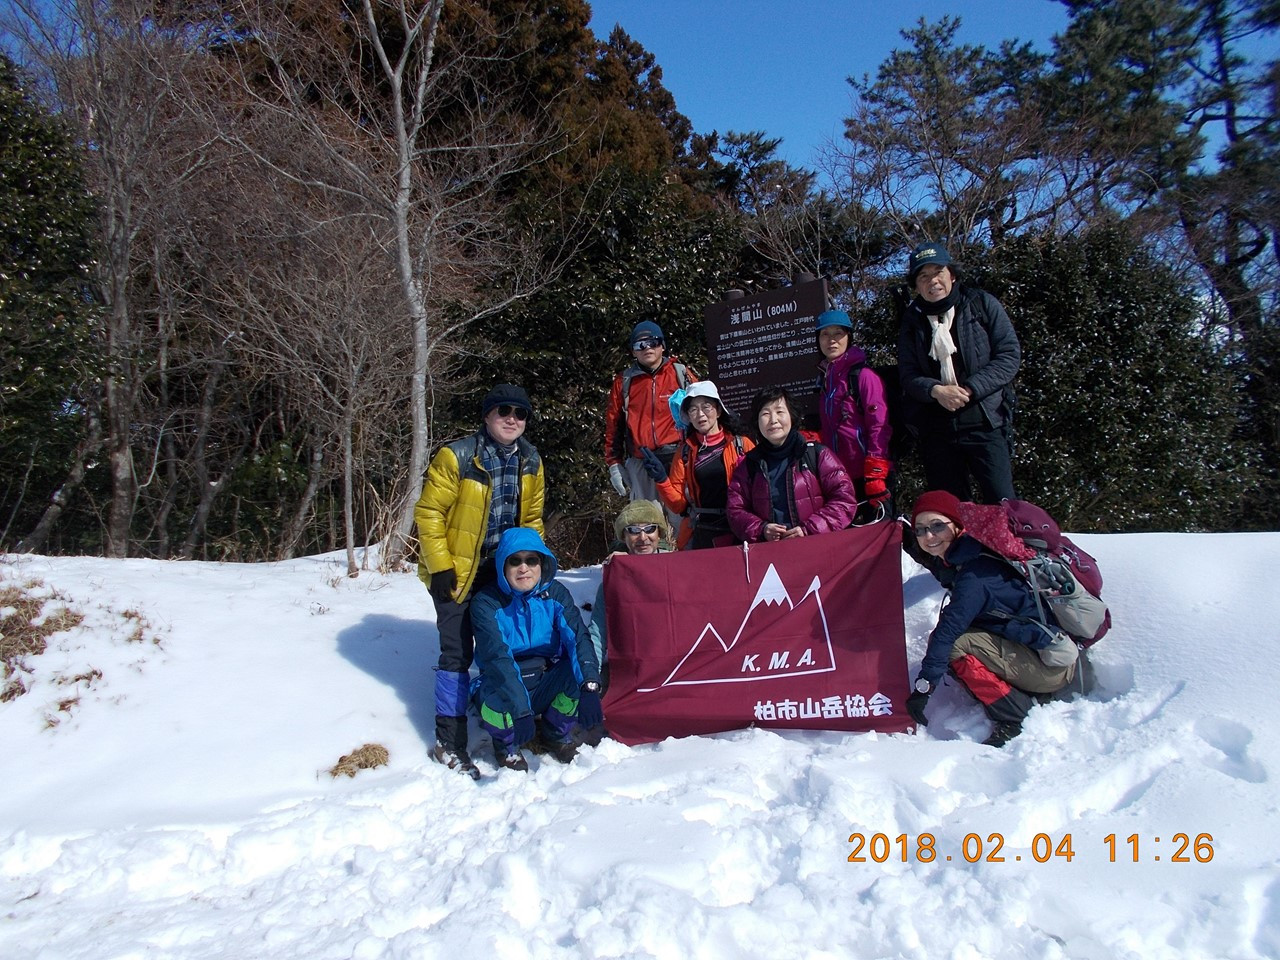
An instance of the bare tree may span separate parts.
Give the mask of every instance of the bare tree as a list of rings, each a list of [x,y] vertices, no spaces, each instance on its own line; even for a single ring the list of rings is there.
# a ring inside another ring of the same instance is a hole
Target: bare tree
[[[141,548],[190,558],[208,552],[209,523],[220,523],[221,550],[263,549],[241,526],[241,508],[253,499],[234,492],[227,517],[216,505],[260,461],[305,448],[287,470],[305,469],[306,488],[270,508],[282,555],[297,549],[324,485],[342,471],[343,534],[349,548],[370,529],[359,517],[358,492],[388,481],[395,490],[373,509],[382,520],[383,561],[396,563],[410,541],[413,508],[431,442],[433,397],[453,387],[464,327],[537,289],[563,262],[512,216],[512,177],[559,148],[544,117],[495,86],[503,72],[493,61],[521,48],[471,8],[459,3],[454,34],[444,29],[445,0],[362,0],[349,18],[324,6],[295,19],[296,8],[247,0],[195,5],[123,0],[16,0],[9,31],[43,67],[58,104],[79,122],[102,209],[100,295],[106,309],[100,345],[109,367],[100,389],[102,434],[112,476],[104,523],[110,556]],[[93,452],[88,450],[64,489],[72,489]],[[390,468],[362,469],[359,451]],[[391,397],[397,413],[387,417],[378,406]]]
[[[341,478],[344,538],[350,576],[358,572],[355,556],[357,537],[354,510],[356,486],[362,472],[355,457],[355,436],[374,429],[376,418],[395,415],[394,395],[405,374],[398,327],[386,321],[400,309],[396,288],[388,283],[385,241],[372,232],[377,223],[367,218],[315,231],[299,240],[311,251],[294,250],[294,257],[260,257],[243,271],[224,271],[217,295],[224,301],[221,322],[234,349],[258,366],[269,366],[286,386],[294,409],[307,420],[311,467],[308,485],[281,537],[278,556],[293,556],[322,479],[332,473],[335,461]]]
[[[138,492],[138,472],[134,445],[144,381],[156,353],[155,337],[146,320],[146,235],[155,233],[162,205],[147,200],[158,182],[172,183],[183,175],[180,168],[199,165],[198,151],[181,159],[160,156],[174,141],[170,128],[181,121],[180,105],[173,95],[175,77],[194,54],[191,39],[167,35],[155,28],[151,2],[136,0],[14,0],[3,25],[19,54],[49,85],[65,116],[74,122],[86,144],[85,167],[100,210],[101,253],[96,278],[97,293],[105,307],[100,342],[107,368],[99,391],[88,391],[100,401],[103,439],[110,465],[111,491],[105,526],[106,555],[120,557],[128,555]],[[76,464],[70,479],[74,482],[84,465]]]
[[[529,234],[513,226],[502,190],[511,176],[554,150],[547,131],[502,107],[503,98],[485,85],[464,49],[454,49],[446,62],[437,56],[445,0],[362,0],[360,17],[319,32],[280,16],[267,5],[244,2],[235,5],[250,42],[235,44],[227,73],[259,126],[288,127],[312,146],[304,152],[274,150],[240,122],[223,133],[277,175],[303,191],[342,196],[363,205],[362,214],[379,219],[385,227],[371,234],[384,241],[400,287],[403,316],[413,347],[406,399],[412,424],[406,483],[395,498],[394,527],[383,534],[385,562],[394,564],[403,556],[412,528],[412,506],[424,473],[431,438],[430,401],[434,379],[447,375],[458,334],[466,325],[527,295],[545,279],[548,261]]]

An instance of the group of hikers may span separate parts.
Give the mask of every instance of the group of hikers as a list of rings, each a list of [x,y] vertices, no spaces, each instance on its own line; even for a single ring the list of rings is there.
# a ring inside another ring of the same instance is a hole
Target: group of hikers
[[[436,609],[441,651],[435,681],[436,727],[433,759],[474,778],[481,776],[468,750],[467,708],[474,705],[500,767],[527,771],[526,744],[566,764],[574,758],[579,740],[602,736],[609,663],[602,587],[586,624],[566,588],[555,580],[557,561],[543,539],[544,463],[524,434],[534,406],[524,388],[502,382],[483,397],[479,430],[440,449],[431,461],[415,513],[420,543],[420,570]],[[604,457],[613,489],[630,500],[615,521],[616,550],[638,555],[818,535],[872,522],[894,522],[891,429],[885,384],[852,339],[853,325],[846,311],[826,310],[814,322],[819,369],[816,423],[807,431],[791,393],[775,386],[760,390],[750,403],[750,433],[726,410],[715,383],[700,379],[668,351],[664,332],[652,319],[636,323],[628,339],[633,362],[614,378],[606,413]],[[927,242],[911,252],[907,281],[916,294],[902,314],[897,347],[903,418],[917,439],[928,491],[918,498],[904,523],[904,547],[952,593],[929,642],[905,709],[924,726],[929,698],[948,671],[978,698],[995,724],[986,744],[999,747],[1016,735],[1035,698],[1062,689],[1074,679],[1079,661],[1064,654],[1052,632],[1026,622],[1039,611],[1027,579],[966,534],[960,506],[975,483],[982,503],[995,504],[1014,497],[1011,461],[1012,383],[1022,358],[1018,339],[1004,307],[988,293],[964,284],[944,245]]]

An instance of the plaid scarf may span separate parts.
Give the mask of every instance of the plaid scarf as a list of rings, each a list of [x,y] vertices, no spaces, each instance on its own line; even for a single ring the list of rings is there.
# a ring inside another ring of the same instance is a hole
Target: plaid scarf
[[[490,476],[491,492],[488,522],[482,548],[482,558],[488,558],[492,556],[504,531],[517,525],[520,488],[520,461],[518,455],[518,444],[500,445],[486,431],[482,431],[479,446],[479,457],[481,465]]]

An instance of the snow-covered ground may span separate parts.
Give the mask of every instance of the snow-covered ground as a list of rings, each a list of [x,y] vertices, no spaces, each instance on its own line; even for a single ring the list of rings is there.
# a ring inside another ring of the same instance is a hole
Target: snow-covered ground
[[[5,780],[0,791],[0,958],[234,958],[621,957],[916,958],[1248,958],[1280,956],[1280,771],[1278,669],[1280,532],[1275,534],[1078,536],[1101,563],[1116,627],[1093,651],[1101,686],[1091,699],[1036,708],[1022,737],[1000,751],[978,745],[989,728],[977,704],[951,685],[932,698],[929,729],[917,737],[744,731],[633,748],[607,741],[567,767],[533,756],[531,774],[497,773],[474,737],[486,779],[477,784],[428,762],[436,633],[426,589],[411,575],[345,577],[334,558],[254,565],[6,557],[0,583],[38,581],[86,617],[79,627],[53,636],[44,655],[27,658],[26,693],[0,705]],[[904,562],[908,661],[915,670],[942,597],[933,580]],[[333,779],[328,769],[364,742],[386,746],[390,764]],[[593,598],[599,568],[565,576],[580,603]]]

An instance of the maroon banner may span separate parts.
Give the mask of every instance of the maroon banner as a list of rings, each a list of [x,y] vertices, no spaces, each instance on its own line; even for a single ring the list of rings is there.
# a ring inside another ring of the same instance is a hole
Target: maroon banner
[[[772,728],[902,732],[914,725],[904,709],[908,686],[901,576],[901,528],[897,523],[883,522],[839,532],[775,542],[648,556],[615,556],[604,566],[604,578],[611,684],[605,703],[605,723],[611,735],[627,745],[756,726]]]

